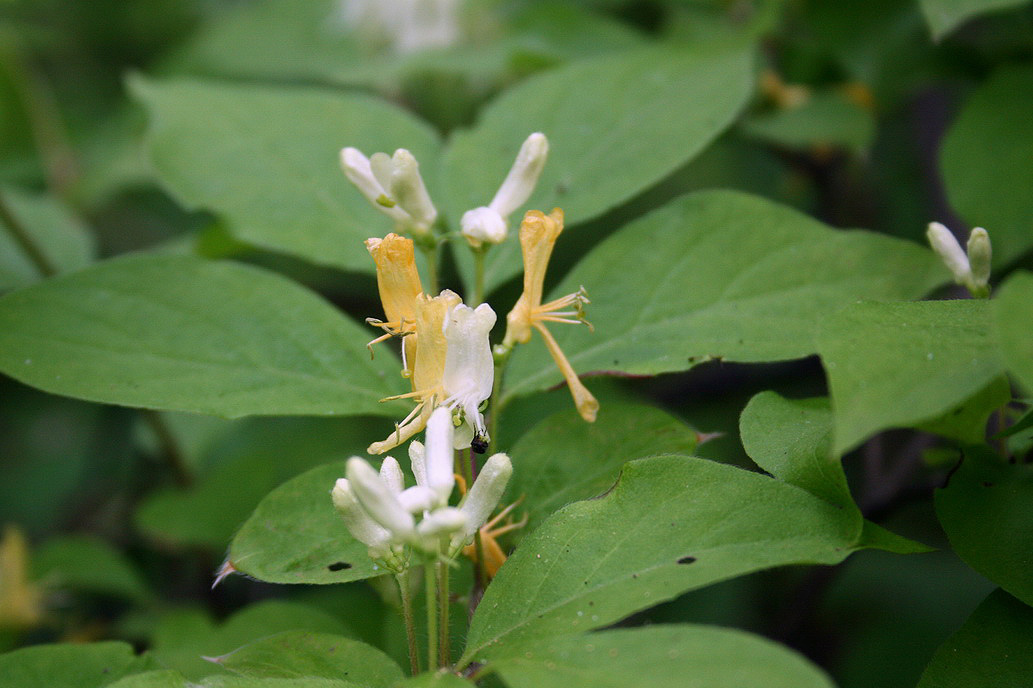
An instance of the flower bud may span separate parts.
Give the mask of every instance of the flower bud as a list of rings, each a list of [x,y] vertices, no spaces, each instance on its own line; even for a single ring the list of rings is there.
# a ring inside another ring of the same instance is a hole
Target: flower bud
[[[927,238],[931,246],[951,272],[957,284],[965,284],[969,281],[971,273],[968,258],[955,237],[945,226],[937,222],[933,222],[928,225]]]
[[[455,482],[453,467],[453,438],[454,428],[450,411],[444,407],[438,407],[432,414],[427,424],[425,452],[425,465],[427,485],[436,495],[438,507],[447,504]]]
[[[512,465],[508,456],[502,452],[492,456],[484,465],[460,508],[467,515],[467,524],[463,534],[463,542],[468,541],[487,520],[497,506],[503,495],[512,472]]]
[[[480,247],[483,243],[496,244],[503,242],[507,235],[507,220],[490,207],[483,206],[464,212],[460,224],[462,233],[474,248]]]
[[[347,479],[342,478],[337,480],[331,492],[334,507],[342,517],[348,530],[355,539],[366,545],[370,550],[370,557],[382,557],[386,555],[391,537],[390,532],[374,521],[358,502]]]
[[[380,480],[395,494],[400,494],[404,489],[404,477],[399,464],[394,458],[389,456],[384,458],[379,473]]]
[[[967,245],[967,252],[973,285],[976,289],[986,288],[990,276],[992,252],[990,240],[987,231],[980,227],[976,227],[971,233]]]
[[[532,134],[524,141],[512,167],[489,206],[501,216],[506,217],[526,202],[535,187],[546,162],[549,148],[547,139],[544,134],[537,132]]]
[[[425,486],[420,485],[416,485],[405,490],[398,495],[398,499],[404,509],[413,514],[418,514],[429,510],[433,508],[436,500],[436,496],[434,492]]]

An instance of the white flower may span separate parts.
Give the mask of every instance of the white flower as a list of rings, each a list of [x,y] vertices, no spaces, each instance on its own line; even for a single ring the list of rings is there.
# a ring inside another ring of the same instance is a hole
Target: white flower
[[[351,457],[346,464],[346,476],[359,503],[372,519],[391,533],[393,539],[403,542],[412,540],[415,532],[415,522],[413,516],[404,508],[390,485],[364,460],[358,457]]]
[[[445,367],[442,381],[446,396],[444,403],[450,408],[461,407],[466,421],[473,426],[478,435],[484,436],[486,431],[483,417],[479,410],[479,405],[491,395],[494,378],[494,364],[489,341],[489,334],[496,321],[496,314],[488,304],[481,304],[475,309],[460,303],[451,310],[445,320],[443,328],[447,344]]]
[[[990,275],[992,251],[988,234],[985,229],[978,227],[973,229],[967,243],[967,253],[962,248],[952,232],[941,223],[931,222],[927,230],[927,237],[931,246],[951,272],[957,284],[965,286],[974,297],[984,298],[989,295],[988,283]]]
[[[430,198],[419,171],[419,165],[410,152],[400,148],[390,157],[383,153],[375,153],[369,159],[356,148],[347,147],[341,150],[340,159],[342,169],[347,177],[370,202],[376,208],[393,219],[400,231],[409,231],[415,234],[423,234],[429,231],[437,217],[437,211]]]
[[[331,494],[334,506],[345,522],[346,527],[355,539],[368,546],[369,557],[376,559],[382,559],[389,554],[392,536],[388,530],[374,521],[359,503],[355,496],[348,479],[342,478],[337,480]]]
[[[458,12],[460,0],[340,0],[337,12],[340,21],[359,34],[361,38],[374,46],[386,44],[399,54],[405,54],[424,49],[446,47],[456,44],[461,36]]]
[[[473,247],[479,247],[483,243],[501,243],[506,237],[508,222],[508,216],[525,203],[530,196],[540,176],[548,155],[548,141],[544,134],[537,132],[531,134],[522,145],[515,162],[490,204],[465,212],[461,219],[461,231]]]

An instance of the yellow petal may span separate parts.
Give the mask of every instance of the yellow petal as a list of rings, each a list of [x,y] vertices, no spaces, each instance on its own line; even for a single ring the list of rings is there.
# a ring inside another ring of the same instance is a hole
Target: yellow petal
[[[423,292],[414,257],[414,245],[412,240],[390,232],[384,239],[373,238],[366,240],[366,245],[376,265],[378,289],[388,323],[414,322],[416,298]]]

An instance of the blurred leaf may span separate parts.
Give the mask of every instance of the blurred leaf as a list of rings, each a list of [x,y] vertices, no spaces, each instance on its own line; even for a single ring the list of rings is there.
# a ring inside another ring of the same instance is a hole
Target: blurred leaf
[[[752,362],[797,359],[815,353],[814,331],[832,312],[858,299],[895,299],[919,297],[942,280],[941,269],[931,252],[911,243],[861,231],[836,231],[792,209],[737,192],[713,191],[686,195],[624,227],[591,251],[552,292],[551,298],[585,287],[593,301],[586,311],[596,330],[555,325],[551,329],[577,372],[612,371],[647,375],[689,369],[709,359]],[[524,394],[554,385],[562,379],[542,343],[534,341],[516,351],[507,374],[512,383],[506,395]]]
[[[398,688],[470,688],[473,684],[453,674],[447,673],[429,672],[425,672],[415,677],[409,677],[397,684]]]
[[[237,674],[252,678],[269,678],[316,677],[333,679],[347,677],[348,682],[366,688],[390,688],[403,678],[402,670],[381,651],[367,644],[339,636],[301,631],[287,631],[248,644],[230,653],[213,659],[219,665]]]
[[[973,17],[986,13],[1019,6],[1025,4],[1028,0],[919,0],[919,4],[928,23],[933,37],[938,41],[952,32],[958,27]]]
[[[557,205],[563,208],[570,226],[593,218],[617,206],[656,183],[701,152],[735,118],[753,88],[751,51],[741,48],[735,51],[699,53],[651,49],[580,61],[528,79],[503,93],[482,112],[476,127],[453,135],[444,160],[451,223],[457,225],[464,211],[490,203],[527,135],[540,130],[549,137],[549,160],[526,207],[548,210]],[[508,240],[487,254],[486,289],[497,286],[521,271],[521,253],[515,229],[522,216],[514,212]],[[467,268],[472,263],[467,249],[460,245],[455,256]]]
[[[1033,604],[1033,569],[1030,565],[1030,557],[1033,550],[1033,512],[1028,508],[1033,499],[1033,464],[1009,464],[984,446],[968,448],[960,466],[951,476],[946,487],[937,491],[935,496],[936,512],[954,550],[971,567],[1027,604]]]
[[[268,249],[289,253],[317,263],[363,272],[374,272],[374,265],[362,243],[367,237],[385,235],[393,223],[375,208],[347,181],[338,164],[339,149],[352,145],[367,154],[404,148],[410,150],[420,163],[433,194],[434,178],[426,172],[437,168],[438,140],[428,126],[393,105],[369,96],[286,86],[274,87],[185,80],[155,81],[133,78],[130,83],[131,89],[150,111],[151,123],[148,138],[150,155],[160,177],[171,193],[186,207],[209,210],[221,216],[234,236]]]
[[[525,532],[531,532],[546,517],[566,504],[602,494],[614,485],[624,464],[630,459],[660,454],[691,453],[697,445],[697,433],[683,422],[656,408],[635,404],[608,404],[603,407],[596,422],[589,425],[571,408],[548,417],[523,436],[510,452],[516,467],[508,489],[509,501],[524,496],[529,521]]]
[[[850,100],[842,92],[815,92],[806,102],[795,108],[781,109],[749,118],[743,124],[743,131],[748,135],[787,148],[818,149],[832,146],[845,148],[858,154],[870,146],[875,132],[875,120],[873,114]]]
[[[110,688],[193,688],[179,672],[169,670],[155,670],[132,675],[110,684]]]
[[[648,685],[652,688],[738,688],[749,685],[770,688],[835,688],[824,672],[796,653],[765,639],[737,630],[685,625],[672,625],[617,630],[533,641],[520,645],[521,652],[489,661],[484,671],[499,673],[510,688],[624,688],[628,686]]]
[[[994,265],[1003,266],[1029,250],[1033,244],[1033,167],[1033,129],[1028,125],[1033,119],[1033,67],[1002,67],[971,95],[944,139],[940,159],[947,196],[953,208],[971,225],[985,227],[992,239]]]
[[[828,376],[836,428],[836,450],[843,453],[877,431],[893,427],[910,427],[939,417],[981,392],[1003,369],[1000,352],[991,332],[989,306],[987,301],[964,300],[908,303],[860,303],[849,306],[827,318],[818,339],[818,347]]]
[[[252,414],[302,414],[329,415],[393,413],[391,406],[377,401],[402,387],[391,356],[383,353],[372,363],[364,346],[370,335],[313,293],[271,272],[236,264],[211,262],[189,257],[137,255],[116,259],[6,295],[0,301],[0,371],[46,391],[109,403],[237,417]]]
[[[150,592],[132,562],[123,554],[104,541],[88,536],[66,536],[49,540],[32,555],[33,577],[45,586],[118,596],[137,601],[146,601],[150,596]]]
[[[152,655],[165,666],[179,671],[190,680],[222,671],[217,664],[203,659],[227,653],[261,638],[286,631],[300,630],[349,636],[347,629],[336,619],[322,610],[291,602],[270,600],[253,604],[235,613],[218,628],[206,613],[193,610],[180,610],[166,614],[160,621],[153,640]]]
[[[997,688],[1022,688],[1028,685],[1033,672],[1033,610],[998,588],[985,600],[959,630],[954,633],[937,651],[916,688],[965,688],[982,685]]]
[[[785,399],[775,392],[767,391],[754,396],[743,411],[740,420],[740,434],[745,451],[760,467],[780,480],[799,487],[831,503],[861,515],[852,498],[840,460],[832,449],[833,418],[828,399],[823,397],[797,400]]]
[[[377,423],[368,418],[328,419],[302,418],[270,419],[246,419],[228,433],[209,453],[208,460],[216,465],[189,488],[167,488],[156,491],[147,497],[136,512],[136,524],[146,534],[156,539],[182,546],[204,546],[221,551],[266,494],[285,481],[303,471],[333,459],[363,453],[369,442],[369,432]]]
[[[760,569],[799,563],[837,563],[847,556],[861,531],[859,520],[800,489],[765,476],[695,458],[673,455],[628,462],[617,485],[601,498],[572,504],[552,515],[542,526],[525,538],[491,583],[473,618],[461,664],[514,655],[525,641],[586,631],[608,625],[632,613],[695,588]]]
[[[346,582],[381,575],[387,571],[376,570],[365,545],[353,539],[331,503],[330,492],[336,480],[344,476],[344,462],[340,461],[313,469],[285,483],[267,495],[236,534],[230,547],[228,561],[237,571],[266,582],[322,584]]]
[[[1022,386],[1028,391],[1033,391],[1033,337],[1028,326],[1033,316],[1033,274],[1021,272],[1013,275],[999,291],[992,301],[993,314],[996,333],[999,338],[1001,350],[1009,372],[1016,377]]]
[[[102,688],[124,676],[155,668],[153,661],[149,656],[136,656],[130,644],[119,642],[102,642],[87,644],[58,644],[33,646],[0,655],[0,677],[3,677],[4,688],[38,688],[42,686],[68,688]]]
[[[33,193],[11,187],[3,187],[0,193],[0,291],[27,285],[49,276],[49,271],[64,272],[83,267],[92,261],[96,252],[95,242],[88,228],[57,200],[48,195]],[[46,270],[42,270],[36,259],[16,237],[15,232],[23,232],[46,265]],[[17,228],[10,226],[13,220]]]

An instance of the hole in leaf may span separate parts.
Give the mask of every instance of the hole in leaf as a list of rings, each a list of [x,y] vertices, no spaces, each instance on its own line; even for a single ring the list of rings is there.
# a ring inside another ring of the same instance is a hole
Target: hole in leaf
[[[685,556],[677,560],[677,564],[689,564],[694,563],[697,559],[692,556]]]
[[[335,572],[349,569],[353,566],[349,563],[340,561],[334,563],[327,566],[328,570]]]

